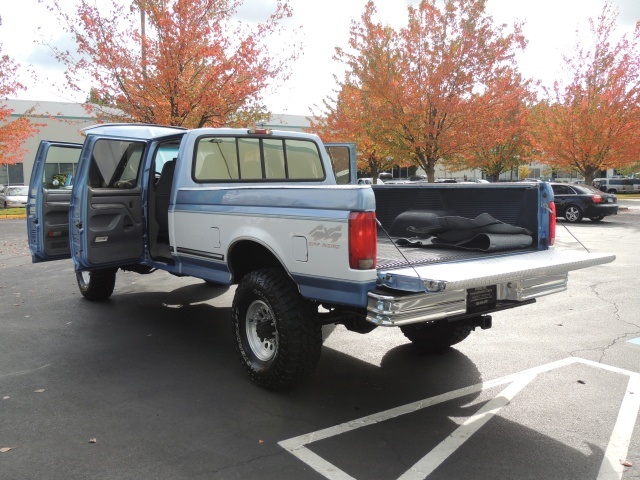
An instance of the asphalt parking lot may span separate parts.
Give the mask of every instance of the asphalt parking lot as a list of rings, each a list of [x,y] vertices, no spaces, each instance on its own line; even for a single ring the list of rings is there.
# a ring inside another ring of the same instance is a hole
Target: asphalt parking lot
[[[640,479],[640,299],[639,210],[627,210],[598,224],[587,221],[558,230],[557,248],[585,248],[616,253],[616,262],[571,273],[569,291],[540,299],[536,304],[495,314],[492,330],[478,331],[444,355],[419,356],[398,330],[380,328],[365,336],[338,327],[327,332],[320,365],[314,376],[291,392],[272,393],[254,386],[243,373],[232,346],[229,311],[234,288],[211,287],[196,279],[173,277],[163,272],[146,275],[119,272],[114,296],[107,302],[90,302],[80,298],[70,260],[32,265],[28,253],[24,220],[0,220],[0,479],[405,479]]]

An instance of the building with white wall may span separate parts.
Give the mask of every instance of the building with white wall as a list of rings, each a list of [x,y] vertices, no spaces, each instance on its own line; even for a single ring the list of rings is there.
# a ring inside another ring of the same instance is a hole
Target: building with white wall
[[[64,142],[83,143],[82,129],[97,123],[95,116],[88,113],[83,105],[78,103],[19,100],[6,100],[5,105],[13,111],[12,119],[16,119],[33,108],[29,116],[33,122],[44,124],[37,134],[27,139],[24,145],[25,149],[25,155],[21,162],[17,162],[13,165],[0,165],[0,184],[28,184],[36,153],[41,140],[47,140]],[[274,115],[264,126],[273,129],[301,131],[309,127],[310,123],[307,117],[294,115],[279,115]],[[69,173],[72,165],[61,162],[55,167],[61,170],[53,173]]]

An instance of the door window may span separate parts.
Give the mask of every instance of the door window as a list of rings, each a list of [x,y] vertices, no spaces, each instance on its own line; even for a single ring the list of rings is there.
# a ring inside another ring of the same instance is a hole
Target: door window
[[[81,150],[81,148],[52,145],[47,152],[46,161],[42,180],[44,189],[71,189],[71,179],[76,170]]]
[[[131,189],[137,185],[139,170],[144,149],[144,144],[139,142],[102,139],[97,141],[94,147],[92,160],[89,173],[89,186],[95,188],[112,188]]]

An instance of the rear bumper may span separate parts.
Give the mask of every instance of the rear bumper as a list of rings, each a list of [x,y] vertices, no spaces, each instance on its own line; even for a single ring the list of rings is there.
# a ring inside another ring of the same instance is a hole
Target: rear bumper
[[[7,199],[5,202],[7,207],[26,207],[27,203],[26,201],[15,200]]]
[[[367,310],[367,320],[379,326],[399,326],[415,323],[472,315],[479,315],[486,314],[531,303],[537,298],[546,295],[561,292],[567,289],[568,273],[544,277],[500,283],[496,285],[496,302],[484,307],[470,307],[468,301],[468,293],[467,289],[430,293],[399,295],[391,295],[387,292],[378,291],[370,292]]]
[[[465,316],[479,315],[529,303],[539,297],[566,290],[569,271],[612,262],[615,258],[613,254],[592,253],[577,251],[546,250],[519,254],[497,256],[464,261],[386,270],[378,272],[378,289],[368,294],[367,321],[380,326],[398,326],[434,320]]]
[[[616,215],[618,212],[618,204],[596,204],[591,206],[585,210],[584,216],[588,218],[592,217],[596,217],[602,215],[607,216],[612,215]]]

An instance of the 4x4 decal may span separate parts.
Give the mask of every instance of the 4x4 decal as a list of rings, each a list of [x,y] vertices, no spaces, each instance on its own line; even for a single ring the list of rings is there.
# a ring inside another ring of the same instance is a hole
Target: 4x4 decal
[[[309,233],[309,237],[316,242],[324,241],[330,243],[335,243],[341,238],[342,234],[342,225],[336,227],[327,229],[321,224],[312,229]]]

